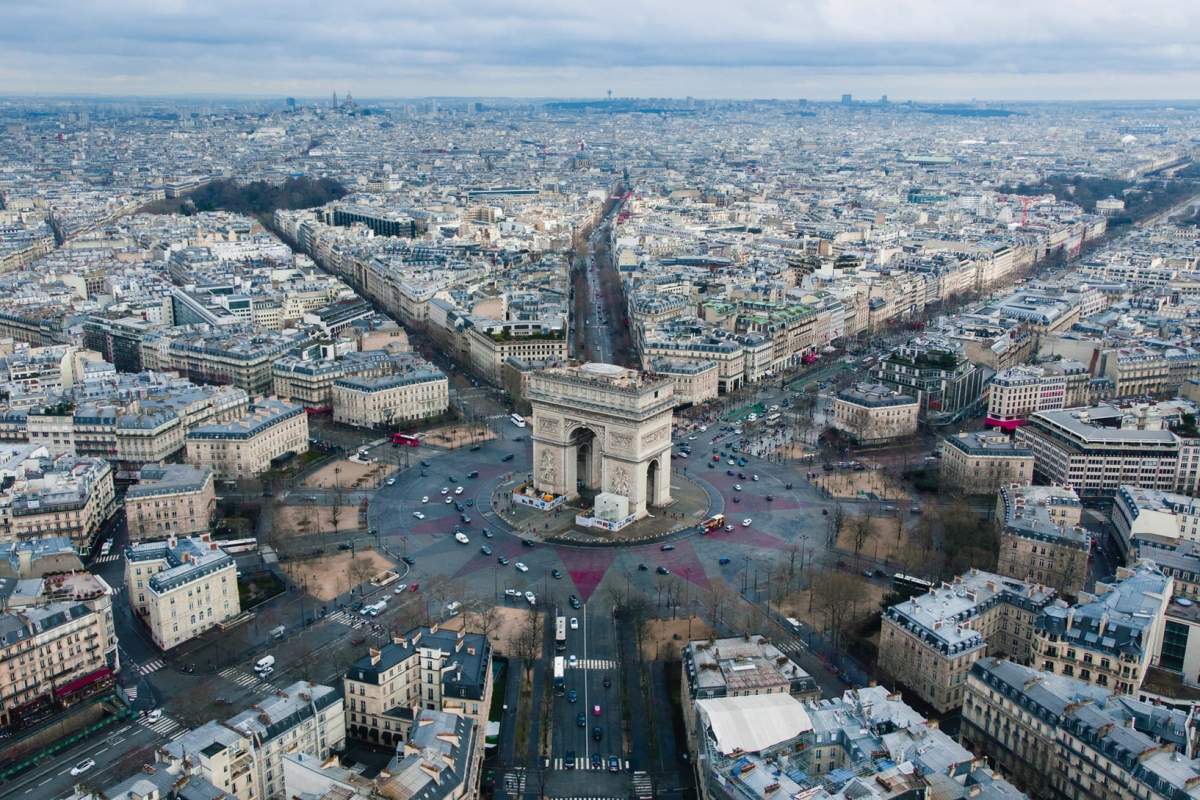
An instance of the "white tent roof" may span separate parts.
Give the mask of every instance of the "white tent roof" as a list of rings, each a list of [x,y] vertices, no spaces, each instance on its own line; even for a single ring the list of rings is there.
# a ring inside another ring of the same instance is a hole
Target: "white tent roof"
[[[788,693],[768,694],[698,700],[697,704],[715,738],[718,751],[727,755],[738,749],[751,753],[758,752],[812,729],[811,720],[802,703]]]

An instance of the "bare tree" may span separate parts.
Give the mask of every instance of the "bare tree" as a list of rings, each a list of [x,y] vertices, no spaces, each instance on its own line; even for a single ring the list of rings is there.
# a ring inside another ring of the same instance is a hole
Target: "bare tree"
[[[374,573],[374,567],[371,559],[361,556],[356,556],[351,561],[348,567],[348,571],[350,576],[352,587],[362,584],[371,578]]]
[[[857,564],[860,560],[860,554],[865,545],[875,534],[873,519],[869,512],[865,512],[854,517],[850,529],[854,554]]]
[[[812,601],[816,611],[824,619],[824,627],[834,647],[841,647],[845,630],[854,618],[859,604],[867,598],[866,582],[858,576],[836,571],[819,573],[813,578],[810,588]]]
[[[829,524],[826,539],[826,545],[830,548],[836,546],[839,534],[846,521],[846,511],[841,503],[836,503],[831,514],[829,516]]]
[[[531,669],[534,662],[540,657],[544,638],[543,631],[542,613],[540,607],[534,606],[529,609],[525,620],[517,636],[514,644],[517,656],[522,660],[527,671]]]

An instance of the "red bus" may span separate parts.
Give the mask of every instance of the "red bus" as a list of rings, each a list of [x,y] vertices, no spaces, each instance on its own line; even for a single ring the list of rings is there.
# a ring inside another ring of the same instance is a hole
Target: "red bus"
[[[722,514],[716,514],[716,515],[706,520],[702,524],[702,526],[705,531],[710,531],[714,529],[721,528],[725,523],[725,516]]]
[[[420,437],[416,434],[393,433],[391,439],[391,443],[395,446],[420,447]]]

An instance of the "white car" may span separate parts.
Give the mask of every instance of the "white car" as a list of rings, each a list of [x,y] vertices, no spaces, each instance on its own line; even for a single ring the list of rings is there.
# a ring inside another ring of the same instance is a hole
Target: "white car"
[[[427,503],[429,502],[429,498],[428,496],[424,496],[420,499],[422,503]]]
[[[697,438],[695,434],[688,436],[687,439],[689,441],[693,441]]]
[[[574,630],[578,630],[579,626],[578,618],[574,617],[571,617],[569,623],[570,629]]]
[[[707,425],[701,425],[698,429],[702,432],[706,432],[707,430]]]
[[[424,520],[425,516],[422,512],[418,511],[416,511],[412,513],[414,517],[420,520]]]
[[[734,490],[738,492],[742,491],[742,487],[741,484],[735,484],[733,488]]]
[[[396,481],[397,480],[393,477],[389,477],[386,481],[386,485],[390,486],[395,485]]]
[[[505,596],[512,598],[521,598],[522,594],[519,590],[511,588],[507,588],[505,591]]]
[[[394,594],[398,595],[403,593],[407,588],[407,584],[403,583],[399,583],[394,590]]]
[[[526,600],[531,606],[536,604],[536,596],[532,591],[527,591],[523,594]]]
[[[446,495],[450,492],[449,491],[448,487],[442,487],[440,491],[441,496],[442,495]]]
[[[725,530],[726,532],[730,532],[734,531],[734,526],[731,524],[726,524],[725,526]]]
[[[460,531],[455,533],[455,538],[459,543],[464,544],[469,544],[470,540],[463,532]]]
[[[752,524],[752,520],[751,518],[747,518],[742,520],[742,526],[744,527],[748,527]]]
[[[96,762],[93,759],[89,758],[78,763],[70,769],[70,774],[73,776],[78,776],[88,771],[94,767]]]
[[[753,474],[752,476],[752,480],[755,481],[759,481],[759,477],[757,474]]]
[[[568,659],[568,664],[572,667],[576,667],[578,663],[577,655],[571,654]]]
[[[522,562],[519,561],[514,564],[515,569],[523,573],[528,572],[529,568]]]
[[[454,493],[456,495],[460,495],[462,494],[464,490],[462,486],[459,486],[455,488]]]
[[[161,718],[163,713],[161,709],[154,709],[147,713],[146,722],[152,724],[158,722]]]
[[[443,502],[446,504],[450,504],[454,501],[452,497],[446,497],[445,501]]]

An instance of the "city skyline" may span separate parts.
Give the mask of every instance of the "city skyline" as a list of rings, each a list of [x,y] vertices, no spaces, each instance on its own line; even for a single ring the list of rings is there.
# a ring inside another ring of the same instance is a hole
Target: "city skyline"
[[[734,9],[713,3],[610,4],[592,8],[532,1],[491,4],[464,2],[438,7],[359,0],[333,8],[298,2],[259,3],[249,9],[220,2],[153,4],[131,1],[95,7],[63,2],[49,9],[10,5],[1,35],[0,78],[14,95],[75,94],[130,96],[325,96],[331,87],[345,87],[362,97],[454,96],[561,97],[654,96],[743,99],[761,97],[835,99],[842,94],[942,102],[983,98],[1000,101],[1185,99],[1200,77],[1200,10],[1179,2],[1038,4],[1023,1],[1007,5],[855,2],[753,3]]]

